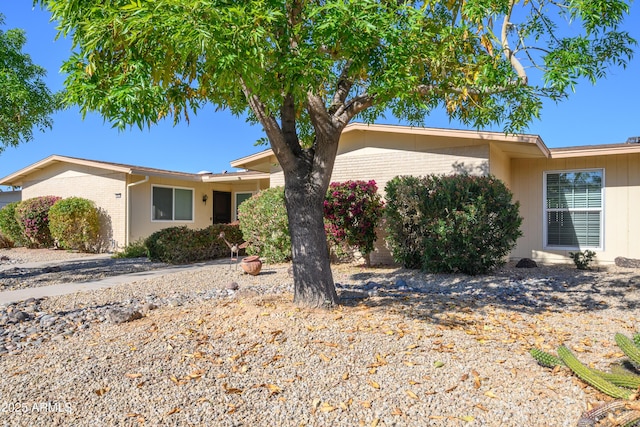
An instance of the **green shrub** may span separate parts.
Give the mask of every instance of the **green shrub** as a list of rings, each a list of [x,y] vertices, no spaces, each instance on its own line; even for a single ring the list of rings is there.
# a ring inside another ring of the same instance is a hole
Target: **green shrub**
[[[49,209],[61,198],[56,196],[42,196],[21,201],[16,208],[16,219],[22,230],[24,235],[28,240],[28,246],[34,248],[47,248],[53,246],[54,242],[49,229]]]
[[[130,243],[122,250],[114,254],[112,258],[133,258],[148,257],[148,251],[145,245],[145,239],[140,239]]]
[[[5,248],[10,248],[14,247],[14,242],[6,237],[0,232],[0,248],[7,249]]]
[[[330,245],[336,253],[347,252],[353,249],[358,250],[369,264],[369,254],[373,251],[376,238],[376,229],[382,215],[383,204],[377,190],[376,182],[372,180],[368,182],[358,181],[334,182],[330,184],[324,203],[325,230]]]
[[[98,252],[101,246],[100,225],[100,213],[94,202],[80,197],[72,197],[59,200],[49,209],[49,229],[52,237],[60,247],[70,250],[77,250],[85,252]]]
[[[230,250],[224,241],[219,237],[221,232],[225,233],[227,240],[232,243],[241,243],[242,236],[238,225],[216,224],[204,229],[196,230],[190,229],[185,226],[166,228],[152,234],[144,242],[148,252],[149,260],[157,262],[163,262],[173,264],[183,264],[220,258],[230,256]]]
[[[6,239],[10,240],[15,246],[28,246],[29,241],[24,234],[23,230],[20,226],[16,217],[16,209],[20,202],[13,202],[4,206],[0,211],[0,231]]]
[[[283,262],[291,259],[291,241],[288,226],[288,221],[285,203],[283,187],[274,187],[262,191],[242,203],[238,209],[240,226],[244,240],[248,241],[247,253],[258,255],[268,262]]]
[[[461,272],[474,275],[487,272],[504,263],[505,258],[514,246],[517,239],[521,234],[520,227],[522,219],[519,215],[519,202],[512,202],[512,194],[501,181],[493,177],[480,177],[464,175],[441,176],[431,175],[423,178],[405,177],[396,177],[386,185],[387,204],[385,214],[389,246],[396,261],[409,268],[419,268],[432,272]]]
[[[411,176],[395,177],[385,186],[386,204],[383,214],[383,220],[388,234],[386,241],[395,261],[410,269],[418,269],[422,267],[422,257],[424,250],[422,246],[422,234],[424,226],[424,211],[422,207],[425,189],[420,178]]]
[[[577,268],[581,270],[586,270],[590,269],[590,264],[593,262],[593,258],[597,255],[594,251],[589,250],[574,252],[569,252],[569,254]]]

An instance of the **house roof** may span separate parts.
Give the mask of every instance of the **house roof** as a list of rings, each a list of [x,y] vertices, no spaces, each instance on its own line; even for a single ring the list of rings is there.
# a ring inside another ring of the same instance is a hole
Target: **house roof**
[[[539,136],[526,134],[510,135],[498,132],[459,130],[437,128],[415,127],[396,125],[386,125],[374,124],[352,123],[345,127],[343,134],[361,131],[411,135],[417,135],[438,138],[463,139],[470,139],[489,142],[497,146],[509,157],[550,157],[550,151]],[[233,167],[265,172],[269,172],[271,166],[277,162],[273,150],[269,149],[230,162]]]
[[[552,158],[561,158],[576,157],[595,156],[640,153],[640,144],[636,143],[620,143],[616,144],[595,145],[585,146],[579,146],[559,148],[550,149]]]
[[[625,143],[567,147],[549,149],[538,135],[526,134],[510,135],[499,132],[456,130],[437,128],[415,127],[396,125],[388,125],[353,123],[345,127],[343,134],[361,131],[403,134],[455,139],[470,139],[489,142],[501,150],[508,158],[564,158],[640,153],[640,143]],[[272,149],[268,149],[230,162],[233,167],[265,172],[269,172],[272,165],[277,164],[277,160]]]
[[[3,178],[0,181],[0,185],[11,186],[21,186],[24,179],[29,175],[57,163],[68,163],[113,171],[131,175],[138,175],[171,178],[191,181],[212,182],[232,182],[240,180],[268,178],[268,175],[252,171],[228,173],[189,173],[118,163],[92,160],[66,156],[56,155],[52,155]]]

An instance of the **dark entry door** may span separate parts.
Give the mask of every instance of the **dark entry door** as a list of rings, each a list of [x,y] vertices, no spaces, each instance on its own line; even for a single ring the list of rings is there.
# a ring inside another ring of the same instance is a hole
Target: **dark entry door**
[[[213,191],[213,224],[222,223],[231,223],[231,192]]]

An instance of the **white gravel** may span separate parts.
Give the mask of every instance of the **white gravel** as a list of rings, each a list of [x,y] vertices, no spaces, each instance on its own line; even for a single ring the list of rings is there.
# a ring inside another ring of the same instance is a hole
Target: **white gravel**
[[[351,300],[331,311],[308,310],[293,306],[288,265],[265,265],[260,276],[243,275],[238,267],[222,264],[97,291],[47,299],[39,303],[39,311],[59,315],[82,307],[92,309],[117,302],[134,305],[153,299],[176,302],[145,313],[144,318],[119,325],[93,320],[87,326],[0,357],[0,425],[17,426],[69,425],[267,426],[574,426],[589,402],[607,399],[565,372],[552,372],[535,364],[527,352],[533,345],[552,350],[564,342],[584,361],[602,369],[620,356],[612,337],[617,331],[630,335],[639,329],[640,271],[619,269],[596,272],[579,272],[572,268],[505,269],[492,276],[430,275],[394,268],[334,267],[334,277],[343,290],[375,291],[373,298]],[[232,280],[240,284],[237,292],[222,292]],[[400,290],[399,279],[409,288]]]

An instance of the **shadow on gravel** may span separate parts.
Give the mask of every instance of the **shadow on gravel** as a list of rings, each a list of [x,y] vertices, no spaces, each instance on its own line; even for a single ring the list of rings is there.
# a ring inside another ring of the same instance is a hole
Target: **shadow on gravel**
[[[38,268],[24,268],[17,266],[0,272],[0,290],[4,290],[20,282],[26,281],[34,283],[37,287],[39,283],[45,284],[86,281],[119,275],[143,272],[163,268],[171,268],[169,264],[152,262],[145,258],[104,258],[106,259],[76,260]]]
[[[561,267],[545,267],[541,269],[522,270],[518,269],[503,269],[491,275],[468,276],[457,274],[430,274],[404,269],[388,270],[384,273],[373,270],[349,275],[349,283],[339,285],[344,305],[362,304],[371,307],[391,307],[404,311],[412,317],[426,318],[442,324],[442,313],[478,311],[490,307],[531,314],[539,314],[547,312],[594,312],[607,309],[634,310],[640,308],[640,270],[617,271],[613,274],[595,271],[583,271]]]

